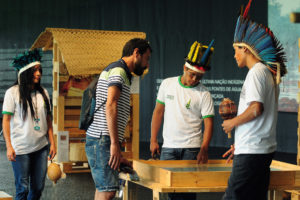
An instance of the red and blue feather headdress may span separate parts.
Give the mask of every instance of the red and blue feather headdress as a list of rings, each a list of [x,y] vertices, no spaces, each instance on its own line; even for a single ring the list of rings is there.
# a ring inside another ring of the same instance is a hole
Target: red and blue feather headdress
[[[249,0],[248,4],[244,12],[241,8],[241,13],[237,21],[234,36],[234,42],[233,46],[240,46],[245,47],[258,59],[262,62],[267,65],[268,68],[276,78],[277,83],[280,83],[280,78],[287,73],[285,62],[286,62],[286,58],[285,53],[282,46],[271,30],[267,27],[261,24],[259,24],[251,20],[248,16],[248,14],[252,0]]]

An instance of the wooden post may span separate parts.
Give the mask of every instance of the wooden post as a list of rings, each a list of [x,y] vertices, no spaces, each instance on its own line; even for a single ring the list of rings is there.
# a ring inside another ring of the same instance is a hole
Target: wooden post
[[[140,111],[139,104],[139,90],[140,78],[138,77],[133,77],[131,87],[131,103],[132,107],[131,116],[130,122],[132,126],[131,135],[131,144],[132,158],[138,160],[139,158],[139,109]]]
[[[132,116],[133,123],[132,132],[132,147],[133,159],[139,159],[139,94],[132,94],[133,107]]]
[[[128,193],[129,195],[128,190],[129,190],[128,186],[128,182],[129,181],[125,180],[125,184],[123,188],[123,200],[129,200]]]
[[[159,192],[155,190],[153,190],[153,200],[159,200],[160,199],[159,194]]]
[[[300,198],[299,194],[296,194],[292,193],[291,196],[291,200],[300,200]]]
[[[300,23],[300,13],[294,13],[294,12],[290,14],[290,21],[293,23]]]

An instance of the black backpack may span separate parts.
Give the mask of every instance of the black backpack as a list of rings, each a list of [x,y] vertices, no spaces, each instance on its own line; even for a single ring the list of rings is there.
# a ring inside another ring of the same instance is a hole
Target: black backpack
[[[92,80],[92,81],[84,91],[83,93],[82,100],[80,115],[79,125],[79,129],[84,130],[86,131],[90,125],[93,121],[93,118],[94,114],[101,106],[95,111],[96,101],[96,90],[97,84],[99,77],[99,75]]]

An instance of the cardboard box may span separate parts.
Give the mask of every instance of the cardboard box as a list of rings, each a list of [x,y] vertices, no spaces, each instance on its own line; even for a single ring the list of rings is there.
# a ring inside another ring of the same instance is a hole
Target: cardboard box
[[[69,160],[69,132],[67,131],[58,131],[57,138],[57,161],[60,162],[68,162]]]

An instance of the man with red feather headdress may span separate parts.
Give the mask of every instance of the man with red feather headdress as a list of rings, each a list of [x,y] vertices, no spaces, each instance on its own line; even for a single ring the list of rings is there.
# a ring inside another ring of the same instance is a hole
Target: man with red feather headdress
[[[228,133],[235,127],[235,143],[230,150],[225,153],[224,157],[229,155],[229,159],[234,156],[232,172],[228,182],[228,187],[223,198],[225,200],[266,200],[270,176],[270,167],[276,148],[276,129],[279,88],[280,78],[287,73],[285,63],[285,55],[281,46],[270,29],[249,19],[248,12],[251,4],[250,0],[244,12],[238,18],[236,26],[233,45],[235,52],[234,58],[236,59],[237,65],[241,68],[247,66],[249,70],[241,91],[237,117],[224,121],[222,125],[224,131]]]

